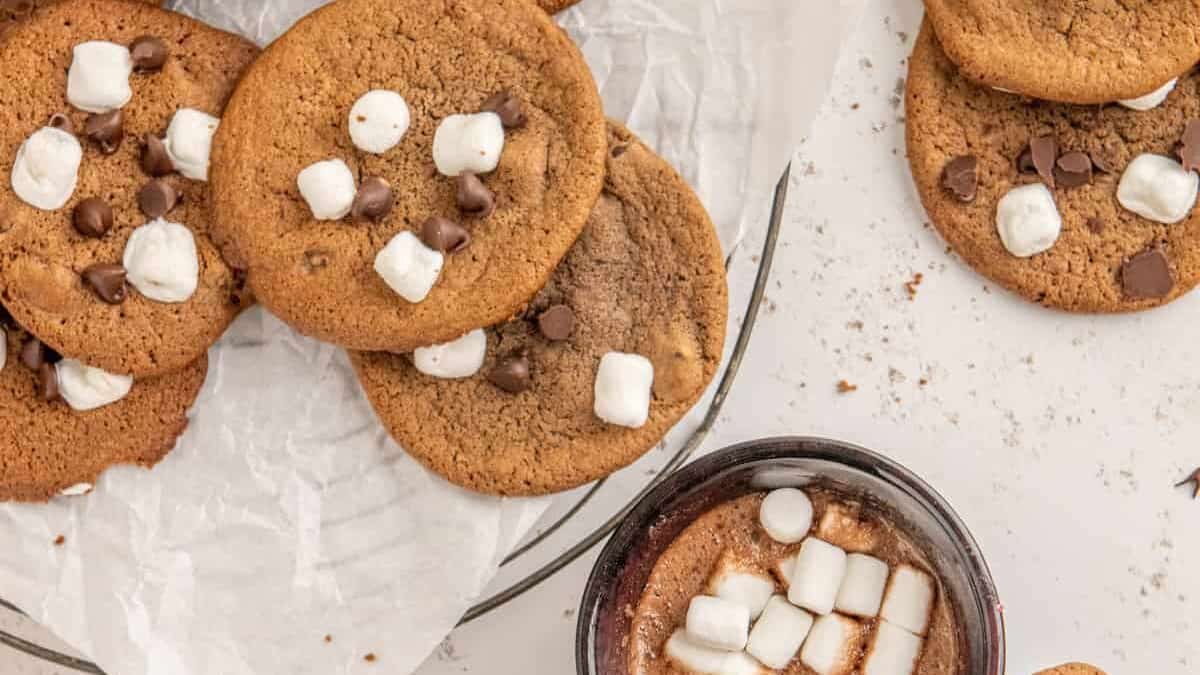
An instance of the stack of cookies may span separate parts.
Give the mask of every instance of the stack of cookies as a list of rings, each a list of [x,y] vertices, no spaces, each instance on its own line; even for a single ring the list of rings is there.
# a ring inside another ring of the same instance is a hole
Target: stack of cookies
[[[624,128],[604,119],[596,85],[578,49],[537,4],[522,0],[340,0],[309,15],[263,52],[241,81],[226,110],[212,150],[213,208],[218,230],[258,301],[298,331],[346,348],[378,417],[399,444],[428,467],[454,483],[488,494],[527,495],[560,491],[607,475],[648,451],[693,406],[715,374],[723,349],[727,300],[722,256],[714,228],[697,198],[675,171]]]
[[[21,2],[19,17],[9,12],[0,50],[5,76],[0,82],[0,105],[7,121],[0,130],[0,154],[6,180],[0,184],[0,399],[0,500],[45,500],[56,495],[85,493],[100,472],[114,463],[154,464],[172,448],[187,423],[187,412],[206,378],[206,351],[247,303],[243,277],[223,259],[212,236],[208,175],[210,141],[238,77],[258,51],[246,41],[146,3],[121,0],[71,0],[62,4]]]
[[[1200,76],[1192,68],[1200,57],[1200,7],[1190,0],[1165,0],[1147,3],[925,0],[927,15],[910,59],[907,86],[907,147],[913,175],[929,217],[953,250],[975,269],[1005,287],[1040,305],[1078,312],[1118,312],[1153,308],[1180,297],[1200,282],[1200,219],[1195,210],[1200,167]]]

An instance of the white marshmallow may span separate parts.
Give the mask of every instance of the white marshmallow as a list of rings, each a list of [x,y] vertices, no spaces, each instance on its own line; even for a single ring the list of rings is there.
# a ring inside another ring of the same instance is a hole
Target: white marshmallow
[[[754,658],[745,652],[732,652],[727,655],[719,671],[719,675],[770,675],[770,671],[761,664]]]
[[[499,116],[491,111],[472,114],[454,114],[443,119],[435,132],[433,143],[433,158],[439,172],[447,176],[456,176],[464,172],[480,174],[494,170],[499,162],[505,140],[503,127]]]
[[[803,542],[793,569],[788,592],[788,599],[791,603],[821,615],[829,614],[832,610],[845,573],[846,563],[846,553],[841,549],[821,540],[811,537]]]
[[[889,575],[888,565],[879,559],[858,553],[847,555],[846,572],[835,602],[835,609],[843,613],[858,617],[871,618],[878,614]]]
[[[706,593],[738,603],[746,607],[752,620],[758,617],[775,591],[775,583],[771,577],[742,562],[732,550],[726,550],[716,564],[706,584]]]
[[[864,663],[863,675],[911,675],[915,669],[921,651],[922,639],[885,621],[880,621],[876,629]]]
[[[190,299],[197,289],[199,274],[199,261],[194,237],[191,231],[183,225],[158,218],[137,228],[131,233],[124,250],[122,263],[126,270],[126,278],[142,295],[152,300],[167,303],[181,303]]]
[[[594,385],[594,414],[607,423],[633,428],[641,428],[648,420],[654,374],[653,364],[642,355],[608,351],[601,359]]]
[[[220,119],[198,110],[187,108],[181,108],[175,112],[167,129],[164,145],[174,167],[181,175],[194,180],[207,181],[210,159],[212,140],[220,123]]]
[[[124,398],[132,388],[133,377],[113,374],[84,364],[74,359],[63,359],[56,364],[56,372],[59,391],[65,402],[75,411],[87,411],[111,404]]]
[[[693,642],[710,647],[730,651],[737,651],[745,648],[749,630],[750,618],[748,610],[741,605],[731,601],[716,597],[700,595],[692,598],[686,616],[686,628],[688,636]]]
[[[444,262],[443,254],[426,246],[412,232],[403,231],[392,238],[389,242],[377,255],[374,262],[374,269],[391,289],[407,301],[414,303],[422,302],[428,295],[440,275]]]
[[[795,563],[798,558],[798,552],[783,558],[778,559],[771,570],[785,590],[790,588],[792,574],[793,574]]]
[[[17,151],[11,174],[11,183],[15,194],[26,203],[43,210],[55,210],[65,205],[72,195],[77,185],[78,171],[82,157],[82,148],[76,137],[62,130],[50,127],[42,127],[24,141]]]
[[[90,493],[93,489],[93,484],[84,482],[72,485],[62,490],[59,494],[62,496],[80,496]]]
[[[1049,189],[1040,182],[1010,189],[998,202],[996,213],[996,226],[1003,245],[1013,256],[1026,258],[1049,249],[1058,239],[1062,225],[1061,218]]]
[[[0,371],[2,371],[6,365],[7,359],[7,331],[0,325]]]
[[[100,41],[91,41],[77,44],[73,49],[73,59],[68,72],[67,85],[67,101],[78,109],[93,113],[102,113],[121,108],[131,99],[132,95],[129,79],[133,69],[132,57],[127,47],[110,42]]]
[[[849,552],[868,552],[874,550],[877,542],[877,533],[874,527],[867,522],[860,519],[858,509],[841,503],[827,505],[817,526],[816,536],[820,539],[833,544]]]
[[[297,184],[301,195],[307,203],[314,217],[319,220],[338,220],[346,216],[351,210],[357,191],[354,175],[348,165],[342,159],[331,159],[314,163],[301,170],[297,177]]]
[[[879,614],[884,620],[917,635],[924,635],[928,625],[935,594],[934,581],[928,574],[909,565],[901,565],[893,573]]]
[[[1163,103],[1170,93],[1176,87],[1177,79],[1172,79],[1158,89],[1137,98],[1121,100],[1116,101],[1123,106],[1138,111],[1146,111],[1154,108]]]
[[[378,89],[369,91],[361,96],[353,105],[349,114],[349,133],[355,146],[366,152],[377,154],[385,153],[399,143],[409,128],[410,122],[410,110],[405,100],[398,92]]]
[[[687,673],[697,675],[722,675],[721,671],[730,655],[727,651],[719,650],[695,643],[689,638],[683,628],[676,630],[667,641],[664,649],[664,653],[668,661],[678,666]]]
[[[860,626],[853,620],[837,614],[830,614],[817,619],[811,629],[801,651],[801,662],[820,675],[848,675],[854,668],[856,657],[860,649],[863,636]]]
[[[771,598],[761,616],[751,630],[747,644],[746,651],[764,664],[776,670],[783,670],[794,657],[810,631],[814,620],[810,614],[794,606],[782,595],[776,595]]]
[[[769,536],[777,542],[788,544],[799,542],[807,536],[813,520],[813,505],[808,496],[801,490],[793,488],[775,489],[765,497],[760,507],[759,519],[762,526]]]
[[[1124,208],[1153,221],[1166,224],[1177,223],[1189,215],[1196,201],[1200,178],[1195,172],[1185,171],[1180,163],[1165,156],[1147,153],[1139,155],[1130,162],[1122,175],[1117,190],[1117,199]]]
[[[456,379],[469,377],[477,373],[484,363],[487,346],[487,337],[484,330],[476,329],[451,342],[428,347],[415,349],[413,353],[413,362],[418,371],[433,377],[445,379]]]

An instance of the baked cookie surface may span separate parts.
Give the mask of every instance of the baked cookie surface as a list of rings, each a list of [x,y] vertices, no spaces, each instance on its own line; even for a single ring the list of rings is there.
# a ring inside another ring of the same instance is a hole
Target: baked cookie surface
[[[1090,665],[1082,663],[1070,663],[1040,671],[1034,675],[1105,675],[1104,671]]]
[[[566,9],[578,3],[581,0],[537,0],[540,7],[545,11],[549,13],[555,13]]]
[[[204,356],[176,373],[135,382],[126,397],[114,403],[85,412],[72,409],[62,401],[44,401],[36,373],[23,363],[19,353],[30,336],[9,324],[0,337],[6,343],[6,357],[0,372],[0,501],[45,501],[80,483],[94,483],[99,474],[114,464],[154,465],[170,451],[188,424],[187,413],[205,381],[208,357]]]
[[[923,26],[910,60],[906,104],[908,157],[918,192],[930,219],[954,252],[980,273],[1031,301],[1050,307],[1079,312],[1118,312],[1144,309],[1167,303],[1193,288],[1200,279],[1200,217],[1192,207],[1179,223],[1163,224],[1134,213],[1118,202],[1117,187],[1133,159],[1147,153],[1172,158],[1189,119],[1200,118],[1200,79],[1194,73],[1185,77],[1162,105],[1149,111],[1134,111],[1117,105],[1081,106],[1036,101],[974,85],[965,78],[942,52],[927,21]],[[1049,189],[1061,221],[1061,232],[1048,250],[1020,258],[1006,249],[997,229],[998,202],[1014,188],[1047,182],[1030,163],[1029,147],[1036,139],[1050,139],[1057,148],[1052,157],[1079,160],[1087,173],[1061,178],[1059,164],[1052,171],[1060,179]],[[971,171],[978,179],[951,190],[947,182],[953,159],[974,158]],[[1162,264],[1147,281],[1145,262]]]
[[[382,423],[402,447],[434,471],[468,489],[494,494],[526,495],[556,492],[598,479],[630,463],[652,448],[698,399],[716,372],[721,358],[727,319],[727,296],[723,258],[715,230],[698,199],[675,171],[623,128],[612,125],[606,186],[582,236],[522,316],[487,331],[486,359],[480,371],[464,379],[437,379],[417,371],[408,355],[351,352],[359,378]],[[654,366],[648,421],[638,429],[605,423],[594,414],[594,385],[602,356],[613,351],[644,355]],[[494,383],[504,361],[523,354],[528,364],[527,389],[511,394]],[[562,324],[541,326],[548,314],[567,311],[574,317],[565,331]]]
[[[208,183],[172,173],[161,178],[181,195],[179,203],[163,217],[183,225],[193,233],[199,271],[196,291],[184,302],[164,302],[148,298],[129,285],[124,301],[114,305],[102,300],[84,278],[83,271],[96,264],[121,264],[132,231],[152,220],[139,206],[139,192],[152,178],[142,169],[142,140],[148,133],[161,138],[177,110],[190,107],[218,117],[241,71],[254,58],[257,48],[240,38],[148,4],[113,0],[68,0],[41,8],[7,34],[0,47],[6,72],[23,74],[0,81],[0,107],[10,121],[0,131],[0,295],[18,322],[57,351],[111,372],[147,377],[171,372],[194,362],[215,342],[245,303],[242,280],[224,260],[209,235]],[[67,80],[74,46],[96,39],[127,46],[143,34],[154,36],[166,43],[168,56],[158,72],[133,73],[128,80],[133,96],[121,110],[123,138],[111,155],[85,135],[89,114],[67,103]],[[19,198],[10,179],[19,149],[26,140],[57,114],[65,114],[82,148],[77,185],[63,207],[42,211]],[[88,199],[100,199],[112,209],[111,227],[100,236],[85,236],[73,225],[76,206]]]
[[[1101,103],[1143,96],[1190,69],[1200,58],[1200,3],[1196,0],[1067,0],[1048,2],[1041,0],[925,0],[926,11],[949,58],[973,81],[1045,100],[1078,103]]]
[[[353,349],[403,351],[452,339],[467,331],[509,319],[539,290],[581,231],[602,186],[605,145],[604,121],[595,84],[578,50],[544,12],[526,0],[343,0],[312,13],[269,48],[249,71],[229,104],[214,147],[215,207],[220,228],[234,240],[258,300],[300,332]],[[433,157],[435,130],[451,115],[476,114],[493,95],[508,91],[525,119],[517,128],[506,128],[498,166],[478,176],[494,196],[495,210],[480,216],[463,213],[456,202],[456,179],[439,172]],[[405,232],[420,233],[424,222],[434,216],[452,219],[470,231],[470,246],[446,255],[439,275],[426,297],[411,302],[395,292],[373,268],[375,257],[392,239]],[[318,220],[298,188],[299,172],[327,159],[346,163],[357,185],[367,177],[384,179],[394,193],[394,207],[378,220]],[[350,108],[367,92],[381,89],[397,93],[407,103],[409,125],[396,145],[379,154],[358,149],[348,132]]]

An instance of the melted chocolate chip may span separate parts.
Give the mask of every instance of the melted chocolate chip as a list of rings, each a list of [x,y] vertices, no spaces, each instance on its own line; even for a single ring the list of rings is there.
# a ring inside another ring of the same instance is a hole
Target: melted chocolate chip
[[[575,323],[575,314],[568,305],[554,305],[540,314],[537,320],[540,333],[547,339],[553,341],[560,341],[568,339],[573,331]]]
[[[65,113],[55,113],[50,118],[48,122],[48,126],[58,129],[70,134],[74,135],[74,126],[70,118]]]
[[[83,279],[104,302],[115,305],[123,303],[127,296],[126,279],[126,270],[122,265],[116,264],[101,263],[92,265],[85,269],[82,274]]]
[[[175,170],[173,164],[162,140],[153,134],[147,133],[144,138],[144,145],[141,160],[141,166],[144,172],[152,177],[160,177],[171,173]]]
[[[1200,119],[1193,119],[1188,121],[1177,148],[1177,152],[1186,171],[1200,170]]]
[[[47,402],[52,402],[60,398],[56,367],[49,363],[42,363],[37,370],[40,397]]]
[[[369,220],[377,222],[385,217],[392,209],[394,200],[393,192],[388,182],[381,177],[369,177],[362,182],[355,196],[351,209],[351,217],[355,220]]]
[[[459,224],[449,219],[439,216],[435,216],[428,219],[423,223],[420,235],[421,240],[432,249],[445,253],[456,253],[464,249],[471,241],[470,233]]]
[[[494,112],[499,116],[503,127],[507,129],[519,128],[526,124],[527,119],[522,109],[520,101],[507,90],[496,93],[487,99],[480,108],[480,112]]]
[[[103,237],[113,224],[113,213],[111,207],[105,202],[97,198],[86,198],[75,206],[73,214],[73,226],[81,234],[88,237],[97,238]]]
[[[1086,153],[1075,151],[1064,154],[1058,158],[1054,173],[1056,182],[1060,187],[1069,188],[1079,187],[1090,183],[1092,178],[1092,161]]]
[[[1121,281],[1123,290],[1126,296],[1135,299],[1159,299],[1167,296],[1174,287],[1174,282],[1167,257],[1161,249],[1154,248],[1143,251],[1133,256],[1123,263],[1121,270]]]
[[[481,218],[489,216],[495,209],[495,199],[493,194],[475,174],[469,173],[461,173],[456,180],[456,203],[465,214]]]
[[[975,156],[969,155],[956,157],[948,162],[942,172],[942,186],[948,190],[961,202],[971,202],[976,196],[978,183],[977,174],[977,160]]]
[[[1049,188],[1055,188],[1054,170],[1058,154],[1058,148],[1056,138],[1048,136],[1031,139],[1029,146],[1032,163],[1037,173]]]
[[[1036,174],[1037,170],[1033,163],[1031,150],[1027,146],[1018,156],[1016,162],[1018,173],[1027,175]]]
[[[61,356],[56,352],[45,345],[38,339],[30,336],[21,347],[20,358],[21,363],[31,370],[36,372],[44,364],[53,364],[61,360]]]
[[[182,195],[174,186],[164,180],[154,179],[145,184],[138,192],[137,199],[140,208],[147,217],[153,219],[160,218],[174,209],[181,200]]]
[[[120,108],[109,112],[89,115],[85,123],[85,136],[99,146],[103,154],[113,154],[119,147],[124,137],[123,124],[123,115]]]
[[[134,70],[138,72],[149,72],[161,70],[168,56],[168,49],[166,43],[159,38],[148,35],[144,35],[137,38],[130,44],[129,48]]]
[[[488,374],[487,379],[498,388],[509,393],[519,393],[528,389],[531,384],[531,380],[528,359],[522,354],[505,358],[498,362]]]

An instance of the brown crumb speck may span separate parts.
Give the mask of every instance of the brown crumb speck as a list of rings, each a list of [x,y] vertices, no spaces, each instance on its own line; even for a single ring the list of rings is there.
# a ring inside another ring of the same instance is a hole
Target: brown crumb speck
[[[925,386],[929,384],[929,382],[928,378],[924,377],[923,377],[919,379],[919,385],[921,386]]]
[[[364,656],[364,661],[369,662],[367,663],[372,663],[376,662],[377,658],[374,653],[369,653]]]
[[[325,643],[330,643],[334,640],[333,639],[332,635],[328,634],[326,634],[323,639]]]
[[[853,392],[859,388],[855,385],[843,379],[839,381],[836,386],[837,392],[841,394],[845,394]]]
[[[62,546],[65,542],[65,536],[60,534],[55,539],[52,543],[56,546]]]
[[[916,299],[917,289],[922,282],[924,277],[923,273],[917,272],[910,281],[906,282],[904,285],[910,300]]]
[[[1176,487],[1182,487],[1190,484],[1193,488],[1193,499],[1200,499],[1200,468],[1196,468],[1187,478],[1177,484]]]

